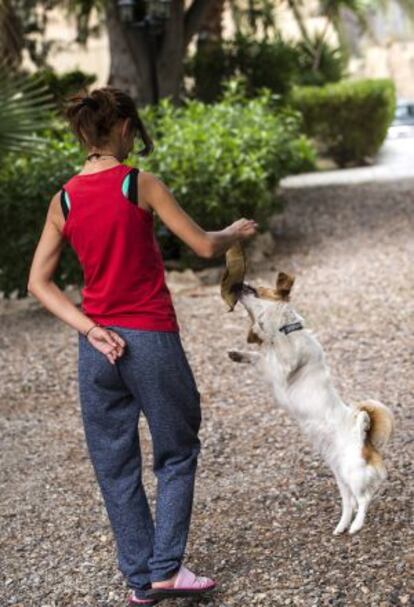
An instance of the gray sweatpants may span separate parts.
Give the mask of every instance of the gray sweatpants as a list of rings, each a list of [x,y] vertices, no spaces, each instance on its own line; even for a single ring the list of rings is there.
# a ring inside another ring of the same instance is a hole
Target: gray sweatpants
[[[78,368],[79,396],[87,446],[115,538],[117,550],[118,568],[126,578],[128,587],[135,589],[138,597],[144,597],[150,582],[167,579],[179,568],[182,561],[189,531],[194,489],[194,483],[200,444],[198,433],[201,421],[200,396],[178,333],[136,330],[117,326],[109,326],[127,342],[124,353],[113,366],[104,355],[94,348],[83,334],[79,333]],[[155,520],[155,529],[141,478],[141,459],[138,430],[138,421],[141,410],[147,419],[153,443],[154,471],[158,481]]]

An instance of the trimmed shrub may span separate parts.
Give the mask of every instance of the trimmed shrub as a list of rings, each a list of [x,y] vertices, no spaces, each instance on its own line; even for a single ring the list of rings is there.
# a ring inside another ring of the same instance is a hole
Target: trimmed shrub
[[[395,113],[395,88],[393,82],[387,79],[365,79],[354,81],[345,81],[320,87],[296,87],[290,97],[291,104],[302,113],[304,120],[305,132],[320,141],[327,154],[341,167],[352,164],[362,164],[375,155],[386,137],[387,131]]]

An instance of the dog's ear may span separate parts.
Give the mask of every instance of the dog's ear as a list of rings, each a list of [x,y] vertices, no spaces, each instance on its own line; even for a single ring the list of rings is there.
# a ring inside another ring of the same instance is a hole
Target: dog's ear
[[[248,333],[247,340],[248,343],[256,343],[260,345],[263,343],[263,342],[258,335],[254,332],[253,327],[251,327]]]
[[[292,275],[287,274],[283,272],[279,272],[277,277],[276,284],[276,290],[281,299],[287,301],[289,300],[289,295],[295,279]]]

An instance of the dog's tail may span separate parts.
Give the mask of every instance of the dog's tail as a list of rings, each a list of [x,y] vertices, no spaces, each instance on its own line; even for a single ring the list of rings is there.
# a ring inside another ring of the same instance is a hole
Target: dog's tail
[[[364,428],[365,438],[365,443],[370,444],[377,450],[381,452],[385,447],[389,441],[394,431],[395,424],[393,415],[390,409],[385,405],[379,401],[369,399],[355,404],[355,407],[360,410],[361,424]]]

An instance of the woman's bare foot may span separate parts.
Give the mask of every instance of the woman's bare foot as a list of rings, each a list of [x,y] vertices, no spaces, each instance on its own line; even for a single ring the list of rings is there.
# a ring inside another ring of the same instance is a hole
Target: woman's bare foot
[[[170,578],[169,579],[157,582],[152,582],[152,585],[151,583],[152,588],[173,588],[178,575],[178,572],[175,574]]]

